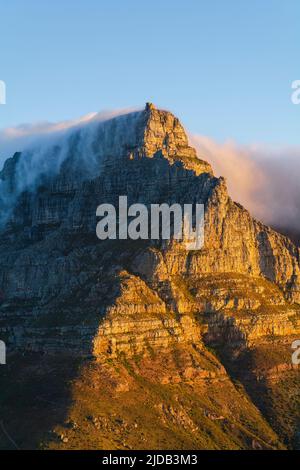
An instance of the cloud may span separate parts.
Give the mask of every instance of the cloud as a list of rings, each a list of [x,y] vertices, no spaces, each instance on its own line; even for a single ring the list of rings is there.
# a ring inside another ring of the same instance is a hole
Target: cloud
[[[87,124],[94,122],[100,122],[108,120],[114,117],[120,116],[136,110],[131,108],[118,110],[97,112],[92,112],[77,119],[53,123],[45,121],[46,122],[38,122],[30,124],[22,124],[18,126],[2,129],[0,129],[0,170],[7,158],[11,157],[16,152],[26,150],[44,140],[48,141],[53,138],[58,137],[70,130],[83,127]]]
[[[262,144],[243,146],[231,141],[219,143],[210,138],[196,135],[190,135],[190,142],[197,149],[199,157],[209,161],[212,165],[217,176],[222,176],[226,178],[229,192],[232,198],[246,207],[255,217],[272,226],[300,231],[300,147],[294,147],[288,146],[279,148],[269,147]]]
[[[135,134],[132,130],[139,119],[140,113],[127,108],[126,110],[109,111],[98,113],[92,113],[77,120],[54,123],[48,123],[24,124],[14,128],[5,129],[0,132],[0,152],[2,156],[1,165],[17,151],[22,151],[22,157],[14,160],[14,178],[15,182],[12,187],[10,178],[0,179],[0,226],[4,225],[11,215],[17,199],[22,192],[28,188],[32,191],[41,183],[58,174],[63,163],[70,165],[69,170],[77,171],[77,177],[86,178],[94,176],[101,171],[101,160],[106,155],[118,156],[118,152],[122,151],[124,144],[135,138]]]

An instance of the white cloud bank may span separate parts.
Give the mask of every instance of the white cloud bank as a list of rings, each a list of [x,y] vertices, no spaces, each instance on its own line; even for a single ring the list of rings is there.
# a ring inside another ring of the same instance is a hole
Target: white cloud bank
[[[39,122],[31,124],[22,124],[16,127],[0,129],[0,168],[2,167],[5,160],[13,155],[15,152],[27,150],[38,143],[43,140],[48,141],[53,138],[58,137],[67,131],[78,128],[83,127],[87,124],[93,122],[100,122],[135,111],[136,109],[129,108],[127,109],[117,110],[111,111],[93,112],[76,119],[54,123],[48,122]]]

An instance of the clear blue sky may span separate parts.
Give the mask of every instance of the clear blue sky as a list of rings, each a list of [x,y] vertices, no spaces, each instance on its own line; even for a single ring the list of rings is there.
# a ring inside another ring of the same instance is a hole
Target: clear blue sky
[[[92,111],[138,106],[149,100],[161,107],[172,110],[191,132],[207,135],[221,140],[231,138],[243,143],[257,142],[299,144],[300,106],[291,105],[291,82],[300,78],[300,0],[150,0],[10,0],[1,3],[0,53],[0,78],[7,83],[7,106],[0,106],[0,128],[27,122],[46,120],[55,121],[74,118]]]

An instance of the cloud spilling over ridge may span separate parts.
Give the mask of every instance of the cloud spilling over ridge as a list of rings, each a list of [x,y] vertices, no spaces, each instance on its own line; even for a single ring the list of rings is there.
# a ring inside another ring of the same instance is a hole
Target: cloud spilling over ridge
[[[11,157],[15,152],[24,151],[46,141],[54,140],[70,131],[82,128],[86,125],[96,122],[101,122],[136,111],[138,109],[128,108],[119,110],[97,112],[93,112],[76,119],[54,123],[48,122],[39,122],[31,124],[22,124],[18,126],[2,129],[0,129],[0,169],[1,169],[6,159]]]
[[[135,128],[140,116],[140,111],[126,109],[119,111],[96,113],[92,113],[78,120],[53,124],[49,123],[41,123],[33,125],[25,125],[0,131],[0,154],[3,154],[1,165],[16,152],[21,151],[22,156],[16,155],[13,161],[13,177],[11,173],[11,159],[5,167],[5,177],[0,179],[0,227],[4,226],[9,219],[19,195],[28,188],[32,191],[47,179],[58,174],[63,164],[69,164],[69,169],[75,172],[78,178],[88,178],[101,170],[101,160],[108,155],[118,156],[124,145],[130,142],[134,145],[136,136]]]
[[[232,198],[246,207],[255,217],[272,226],[293,230],[300,231],[300,147],[275,148],[262,145],[242,146],[230,141],[221,144],[207,137],[195,135],[190,135],[190,142],[197,150],[199,156],[212,164],[216,176],[222,176],[226,177],[229,193]]]
[[[190,144],[197,149],[199,157],[211,163],[217,176],[225,176],[231,197],[245,206],[257,218],[270,225],[300,231],[300,147],[273,148],[262,145],[239,145],[233,141],[219,143],[208,137],[197,135],[189,135]],[[50,154],[51,147],[58,141],[65,142],[73,132],[79,130],[82,138],[82,152],[87,153],[92,146],[92,133],[88,130],[94,128],[93,124],[105,122],[115,117],[122,116],[138,111],[136,108],[87,114],[79,119],[55,123],[43,122],[32,124],[25,124],[12,128],[0,130],[0,170],[4,161],[19,150],[28,155],[20,165],[21,179],[25,182],[25,173],[30,180],[35,173],[44,171],[44,166],[55,167],[61,163],[65,157],[66,153],[62,144],[59,157]],[[4,195],[3,188],[0,187],[0,200]],[[118,142],[113,142],[114,146],[118,146]],[[27,163],[27,172],[23,166]]]
[[[0,164],[2,168],[6,160],[18,152],[22,153],[21,158],[16,158],[14,166],[14,175],[15,183],[11,192],[11,186],[8,180],[0,180],[0,211],[5,212],[4,207],[12,206],[17,196],[27,188],[34,189],[44,177],[52,176],[59,173],[61,166],[66,159],[72,155],[73,165],[81,165],[82,172],[92,174],[98,168],[102,157],[107,154],[116,155],[120,148],[131,139],[135,122],[141,114],[137,111],[127,109],[123,110],[111,111],[97,113],[91,113],[79,119],[57,123],[48,123],[26,124],[0,131]]]

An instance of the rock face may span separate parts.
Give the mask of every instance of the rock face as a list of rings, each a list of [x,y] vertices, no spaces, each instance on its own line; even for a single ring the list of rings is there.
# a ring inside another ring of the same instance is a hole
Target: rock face
[[[68,134],[42,149],[17,154],[6,162],[0,176],[0,202],[3,214],[0,247],[0,338],[7,341],[9,352],[41,352],[54,355],[64,353],[96,358],[102,364],[109,358],[116,360],[122,355],[131,358],[154,351],[166,352],[175,347],[196,347],[204,350],[206,345],[214,346],[234,357],[260,344],[288,343],[289,339],[300,333],[300,250],[288,239],[251,217],[248,211],[229,197],[224,179],[215,177],[209,164],[199,158],[189,145],[184,129],[176,117],[147,103],[144,111],[132,113],[103,122],[96,122]],[[120,195],[128,196],[128,204],[179,203],[200,203],[205,205],[205,243],[201,251],[188,250],[183,240],[98,240],[96,236],[96,207],[102,203],[111,203],[117,206]],[[160,414],[166,414],[165,406],[160,406]]]
[[[92,130],[79,130],[68,136],[66,155],[56,173],[44,174],[40,171],[19,193],[16,180],[22,170],[25,175],[33,161],[40,165],[30,154],[17,154],[4,165],[1,177],[14,203],[9,220],[2,232],[0,252],[2,305],[1,324],[12,343],[46,349],[49,345],[35,337],[34,328],[42,335],[42,328],[48,328],[56,336],[60,327],[62,332],[57,340],[58,350],[65,334],[82,336],[83,340],[73,342],[78,345],[85,341],[86,334],[97,332],[101,318],[113,318],[120,329],[127,314],[132,319],[127,328],[129,332],[136,320],[148,321],[144,318],[180,314],[216,312],[229,309],[259,312],[261,304],[256,298],[264,278],[277,286],[276,296],[269,301],[288,311],[288,318],[298,311],[292,305],[300,300],[299,279],[299,250],[292,242],[252,218],[245,209],[230,199],[224,179],[214,177],[209,164],[197,158],[195,150],[189,147],[183,127],[171,113],[158,110],[148,103],[144,111],[122,116],[93,126]],[[196,202],[205,204],[205,245],[200,251],[188,251],[182,242],[174,241],[100,242],[96,237],[96,207],[103,202],[117,203],[119,195],[128,195],[128,203],[187,203]],[[242,275],[244,283],[258,284],[253,290],[254,301],[245,290],[246,301],[242,301],[232,287],[229,279],[226,286],[219,289],[213,285],[208,293],[205,282],[208,275],[231,277],[230,273]],[[193,301],[188,303],[180,289],[175,287],[173,278],[181,277],[190,298],[189,285],[197,285]],[[127,269],[132,279],[132,290],[124,289],[122,269]],[[47,152],[46,157],[61,152],[55,143]],[[164,336],[155,320],[152,324],[153,331]],[[73,319],[67,319],[75,309],[78,313]],[[56,341],[47,333],[51,341],[51,350]],[[108,329],[106,319],[101,328]],[[92,148],[90,156],[83,153]],[[83,325],[88,321],[90,331]],[[113,338],[115,329],[110,329]],[[140,323],[142,329],[148,328]]]

